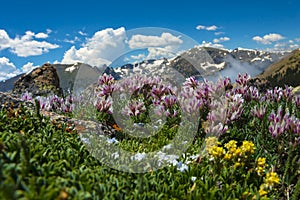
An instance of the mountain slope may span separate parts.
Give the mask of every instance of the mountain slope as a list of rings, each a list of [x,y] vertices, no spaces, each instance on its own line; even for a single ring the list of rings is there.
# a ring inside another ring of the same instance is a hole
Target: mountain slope
[[[55,67],[60,80],[60,87],[63,89],[64,93],[69,92],[71,92],[76,93],[81,91],[89,85],[97,81],[99,76],[101,72],[97,67],[93,67],[87,64],[80,63],[77,63],[73,64],[53,64],[54,68]]]
[[[286,85],[295,87],[300,85],[300,49],[295,49],[290,55],[275,63],[269,66],[263,73],[256,77],[258,78],[267,80],[271,85],[272,86],[278,86],[283,87]]]
[[[20,74],[7,80],[3,81],[0,82],[0,92],[7,92],[12,91],[14,87],[14,83],[22,76],[25,74]]]

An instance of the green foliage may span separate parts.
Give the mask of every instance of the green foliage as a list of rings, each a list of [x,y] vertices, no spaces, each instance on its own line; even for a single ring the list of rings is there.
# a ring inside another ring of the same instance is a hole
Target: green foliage
[[[283,110],[287,110],[296,117],[300,118],[300,111],[293,103],[283,100],[278,103],[263,102],[266,107],[266,115],[261,119],[256,118],[251,115],[251,109],[260,102],[245,102],[243,116],[229,125],[229,130],[218,140],[222,146],[231,140],[236,140],[239,146],[245,140],[253,142],[256,149],[246,163],[248,167],[240,170],[221,160],[212,160],[203,154],[203,138],[197,137],[192,145],[181,159],[183,163],[189,155],[201,154],[199,158],[188,165],[188,170],[181,172],[174,166],[166,167],[157,171],[140,174],[133,174],[117,171],[107,167],[89,154],[76,132],[68,132],[65,125],[57,126],[53,125],[48,118],[41,116],[38,111],[30,111],[23,107],[16,109],[1,110],[0,115],[0,199],[147,199],[259,199],[259,189],[265,178],[256,174],[254,170],[254,162],[260,157],[265,157],[270,170],[275,170],[280,179],[280,184],[274,187],[267,196],[271,199],[299,199],[300,155],[299,136],[287,132],[274,139],[268,130],[268,116],[281,105]],[[158,133],[150,138],[140,139],[125,137],[117,144],[126,151],[148,152],[157,150],[168,143],[177,133],[177,126],[165,125]],[[200,135],[205,135],[200,128]]]

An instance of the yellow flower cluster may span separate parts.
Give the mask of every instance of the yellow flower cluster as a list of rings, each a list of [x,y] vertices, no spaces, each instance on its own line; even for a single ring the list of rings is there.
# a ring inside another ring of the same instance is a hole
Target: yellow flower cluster
[[[241,148],[240,146],[241,150],[241,151],[244,155],[248,153],[251,154],[253,154],[255,149],[255,147],[253,143],[249,141],[243,141]]]
[[[223,156],[224,154],[224,160],[236,160],[235,167],[244,166],[244,163],[242,162],[242,158],[247,158],[249,154],[253,154],[255,149],[255,147],[253,143],[249,141],[243,141],[242,145],[239,148],[237,145],[237,141],[233,140],[230,141],[223,146],[228,150],[223,149],[223,147],[219,147],[220,142],[218,142],[216,137],[208,137],[206,140],[206,149],[209,154],[214,158],[219,158]]]
[[[272,188],[275,184],[279,184],[280,180],[276,172],[269,172],[271,173],[267,173],[266,176],[265,180],[264,181],[267,187]]]
[[[217,140],[219,139],[215,137],[208,137],[207,139],[206,137],[205,143],[206,147],[206,151],[207,149],[208,151],[213,147],[218,145],[221,143]]]
[[[266,158],[259,158],[257,160],[257,164],[256,171],[260,177],[261,175],[262,177],[262,174],[267,166],[268,166],[266,163]]]
[[[243,141],[242,145],[238,146],[237,141],[233,140],[230,141],[224,145],[224,149],[220,144],[221,144],[216,137],[209,137],[205,140],[206,144],[206,150],[212,159],[218,159],[223,162],[226,161],[229,163],[234,163],[234,168],[244,167],[244,169],[248,169],[248,172],[253,172],[255,167],[255,170],[259,176],[263,176],[265,170],[268,165],[266,162],[266,158],[262,157],[259,157],[256,162],[249,161],[250,155],[254,154],[255,149],[255,145],[250,141]],[[279,184],[280,180],[276,172],[270,172],[265,175],[263,184],[260,185],[259,194],[262,197],[266,197],[269,191],[271,191],[275,184]],[[252,164],[246,168],[244,166],[247,165],[245,163]]]
[[[275,184],[279,184],[280,182],[280,180],[276,172],[269,172],[271,173],[267,173],[265,179],[264,178],[264,182],[260,187],[259,192],[260,196],[264,196],[268,194],[268,191],[272,189],[273,188]]]
[[[233,140],[230,141],[224,145],[227,150],[227,151],[224,157],[225,160],[229,160],[239,155],[240,154],[240,150],[241,149],[237,148],[237,142]]]
[[[207,152],[215,158],[219,158],[223,156],[224,154],[224,149],[222,147],[214,146]]]

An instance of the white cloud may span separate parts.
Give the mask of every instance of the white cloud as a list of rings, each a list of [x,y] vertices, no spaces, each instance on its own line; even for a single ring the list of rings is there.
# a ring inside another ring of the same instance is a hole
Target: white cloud
[[[46,32],[48,34],[49,34],[53,31],[51,29],[47,29]]]
[[[176,54],[174,50],[173,50],[171,46],[168,46],[164,47],[155,47],[157,48],[152,47],[148,48],[149,55],[148,53],[147,58],[148,59],[154,59],[167,58],[174,57]]]
[[[8,48],[9,48],[10,44],[10,39],[6,31],[1,29],[0,30],[0,50],[2,50]]]
[[[26,73],[30,72],[34,69],[38,67],[40,66],[33,66],[35,65],[31,62],[29,62],[22,67],[21,70],[16,68],[16,67],[8,58],[4,57],[0,57],[0,81],[2,81],[13,77],[18,75],[22,73]]]
[[[299,48],[299,45],[297,44],[292,44],[288,46],[290,47],[289,48],[292,50],[297,49],[295,48]]]
[[[81,62],[89,64],[95,66],[101,66],[105,64],[107,65],[111,63],[115,59],[123,53],[124,53],[125,49],[126,32],[124,27],[116,29],[108,28],[97,32],[90,38],[88,38],[81,48],[77,49],[74,45],[68,50],[65,53],[61,63],[66,63],[71,64],[77,62]]]
[[[113,60],[125,53],[128,48],[134,49],[135,48],[147,48],[149,53],[148,55],[137,55],[129,57],[132,59],[145,59],[166,57],[173,56],[179,47],[183,42],[179,36],[175,36],[170,33],[163,33],[158,36],[137,34],[132,36],[129,41],[127,38],[125,28],[121,27],[122,28],[114,29],[110,28],[99,31],[94,34],[91,38],[87,38],[85,43],[79,49],[73,46],[68,50],[65,53],[61,63],[69,63],[81,62],[89,64],[95,66],[109,65]]]
[[[218,36],[226,33],[224,32],[215,32],[214,35]]]
[[[63,42],[69,43],[72,44],[76,44],[74,43],[81,40],[76,36],[75,37],[75,38],[71,40],[69,39],[64,39]]]
[[[218,48],[222,49],[225,47],[221,44],[217,44],[209,42],[203,41],[201,42],[203,43],[198,46],[203,47],[207,47]]]
[[[23,66],[22,69],[22,73],[26,73],[30,72],[34,69],[40,66],[34,66],[32,62],[29,62]]]
[[[268,44],[272,44],[272,42],[274,42],[284,39],[284,37],[282,35],[274,33],[269,33],[271,34],[264,35],[263,37],[257,36],[253,37],[252,39],[257,42],[267,45]]]
[[[228,37],[222,37],[220,38],[217,39],[217,38],[213,40],[214,43],[218,43],[228,41],[231,39]]]
[[[197,30],[201,30],[214,31],[218,29],[219,28],[215,25],[209,26],[198,25],[196,28]]]
[[[0,81],[2,81],[10,78],[15,76],[19,74],[20,72],[15,66],[8,58],[4,57],[0,57]]]
[[[84,31],[78,31],[79,34],[83,36],[87,36],[89,34],[82,32]]]
[[[131,57],[132,59],[137,60],[143,59],[147,56],[144,54],[140,54],[136,55],[131,55]]]
[[[297,42],[300,42],[300,38],[295,38],[296,43]]]
[[[293,43],[290,39],[289,41],[280,43],[276,43],[273,47],[274,48],[269,48],[266,50],[273,51],[290,51],[295,49],[299,47],[299,44],[297,44]]]
[[[10,61],[8,58],[4,57],[0,57],[0,71],[6,73],[10,73],[16,70],[16,69],[15,65],[11,62]]]
[[[43,39],[48,38],[48,34],[40,32],[40,33],[35,34],[35,38]]]
[[[165,32],[160,35],[162,36],[155,36],[143,35],[137,34],[132,36],[130,40],[128,41],[129,47],[133,49],[136,48],[140,48],[157,47],[174,46],[178,46],[184,42],[180,39],[180,36],[175,36],[170,33],[167,33]]]
[[[37,38],[41,39],[45,38],[47,34],[45,33],[41,33],[35,34],[34,32],[30,31],[26,31],[24,36],[19,37],[21,36],[16,36],[14,39],[10,38],[6,31],[2,29],[0,29],[0,50],[7,49],[11,50],[10,51],[18,56],[23,57],[34,56],[49,52],[50,49],[55,49],[59,47],[59,45],[50,43],[45,41],[39,41],[33,39]]]

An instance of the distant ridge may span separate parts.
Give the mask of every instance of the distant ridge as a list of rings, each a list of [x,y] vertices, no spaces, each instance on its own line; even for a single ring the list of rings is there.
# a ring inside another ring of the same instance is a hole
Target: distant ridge
[[[14,83],[22,76],[25,74],[22,74],[24,73],[20,74],[16,76],[11,78],[4,81],[1,81],[0,84],[0,92],[8,92],[12,91],[14,87]]]
[[[271,87],[278,86],[283,87],[286,85],[294,87],[296,87],[300,85],[300,48],[296,49],[296,50],[292,51],[290,55],[271,65],[261,74],[256,77],[258,78],[267,80],[270,84]]]

